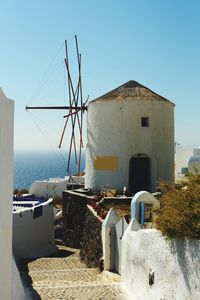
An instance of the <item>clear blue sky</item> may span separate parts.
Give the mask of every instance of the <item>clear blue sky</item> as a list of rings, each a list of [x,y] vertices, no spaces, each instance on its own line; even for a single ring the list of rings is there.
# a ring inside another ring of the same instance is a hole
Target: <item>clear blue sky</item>
[[[175,128],[176,140],[183,144],[199,144],[200,112],[200,1],[196,0],[162,0],[78,0],[28,0],[0,0],[0,85],[8,97],[12,98],[15,102],[15,149],[44,149],[57,146],[63,125],[63,112],[35,112],[27,113],[24,109],[26,105],[63,104],[67,101],[67,87],[65,83],[65,71],[63,62],[64,54],[64,40],[68,39],[73,74],[76,74],[74,64],[75,63],[73,37],[76,33],[78,37],[80,50],[82,54],[82,75],[83,81],[84,99],[89,94],[91,100],[132,79],[137,81],[176,103],[175,116]]]

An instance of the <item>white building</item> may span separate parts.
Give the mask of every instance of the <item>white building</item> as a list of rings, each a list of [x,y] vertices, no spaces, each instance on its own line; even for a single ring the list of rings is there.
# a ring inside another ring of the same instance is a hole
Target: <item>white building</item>
[[[157,94],[149,89],[134,81],[130,81],[102,96],[90,102],[88,106],[87,137],[86,162],[86,170],[85,187],[95,189],[111,188],[120,189],[126,186],[130,192],[134,193],[140,190],[154,191],[159,179],[174,182],[174,104],[170,101]]]
[[[177,179],[182,176],[186,173],[187,173],[188,165],[189,160],[192,155],[193,151],[193,147],[189,147],[183,146],[176,142],[175,145],[175,176]]]
[[[62,192],[68,188],[66,187],[70,184],[75,186],[78,185],[83,185],[84,187],[84,176],[66,176],[63,178],[51,178],[44,180],[40,180],[34,181],[31,185],[29,189],[29,193],[34,195],[38,197],[42,197],[46,198],[55,197],[57,196],[62,197]]]

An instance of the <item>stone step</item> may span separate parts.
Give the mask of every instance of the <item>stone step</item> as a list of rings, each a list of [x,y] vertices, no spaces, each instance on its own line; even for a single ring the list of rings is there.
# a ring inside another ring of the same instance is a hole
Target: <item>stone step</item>
[[[73,299],[74,300],[84,300],[88,299],[97,300],[106,300],[117,299],[121,300],[125,298],[124,297],[118,284],[114,285],[96,285],[96,284],[92,286],[82,285],[78,285],[71,287],[63,286],[51,287],[53,286],[43,287],[34,287],[35,291],[39,295],[41,300],[53,299],[58,300],[60,299],[65,300]]]
[[[98,300],[125,300],[124,295],[122,291],[121,278],[118,274],[114,274],[110,272],[104,271],[101,274],[97,268],[87,268],[85,264],[80,261],[79,252],[78,250],[65,247],[59,247],[59,251],[54,254],[53,256],[40,258],[34,260],[26,259],[22,260],[19,265],[20,270],[20,274],[23,279],[24,286],[27,288],[31,300],[45,300],[49,299],[56,300]]]
[[[55,270],[76,269],[85,268],[86,266],[84,263],[80,262],[80,258],[77,256],[69,256],[71,257],[63,258],[43,258],[35,260],[28,262],[27,266],[29,271],[42,270]]]
[[[49,284],[53,285],[64,284],[68,285],[72,285],[77,282],[81,282],[86,283],[95,281],[99,280],[104,281],[100,279],[99,272],[98,270],[94,268],[89,269],[85,268],[80,268],[82,269],[77,269],[55,270],[44,270],[30,271],[29,273],[25,272],[22,272],[21,275],[26,282],[28,281],[28,277],[31,277],[32,281],[34,284],[32,285],[49,285]]]

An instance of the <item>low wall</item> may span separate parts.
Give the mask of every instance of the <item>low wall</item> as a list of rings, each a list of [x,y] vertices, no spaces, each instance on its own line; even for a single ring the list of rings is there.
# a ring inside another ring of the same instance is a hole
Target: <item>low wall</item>
[[[63,193],[63,234],[64,242],[67,246],[81,249],[80,250],[80,256],[82,260],[86,263],[88,267],[97,267],[102,268],[102,244],[101,233],[102,219],[92,207],[92,206],[87,204],[90,203],[94,204],[94,198],[78,192],[68,190]]]
[[[131,231],[131,225],[130,223],[122,239],[123,246],[122,249],[122,276],[126,286],[133,296],[133,299],[141,300],[146,299],[150,300],[163,299],[172,299],[191,300],[200,299],[200,284],[199,280],[200,276],[200,240],[185,240],[174,239],[170,241],[163,238],[158,231],[154,229],[150,229],[135,231]],[[154,272],[155,278],[154,284],[150,287],[148,277],[150,269]]]
[[[63,239],[65,244],[70,247],[76,248],[80,248],[80,244],[82,240],[84,226],[85,224],[85,218],[87,202],[87,196],[83,194],[78,193],[71,191],[64,191],[63,194]]]
[[[101,236],[102,224],[102,220],[98,217],[93,209],[88,205],[87,208],[85,218],[85,225],[84,227],[82,240],[80,250],[80,256],[82,260],[86,263],[88,267],[98,267],[103,270],[103,263],[102,258],[103,254],[102,247],[102,240]]]

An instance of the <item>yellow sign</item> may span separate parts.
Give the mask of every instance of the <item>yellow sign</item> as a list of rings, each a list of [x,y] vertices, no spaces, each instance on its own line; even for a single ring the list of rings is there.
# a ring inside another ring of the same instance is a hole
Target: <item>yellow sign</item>
[[[118,157],[110,156],[96,156],[94,160],[94,169],[97,170],[105,170],[116,171],[118,168]]]

